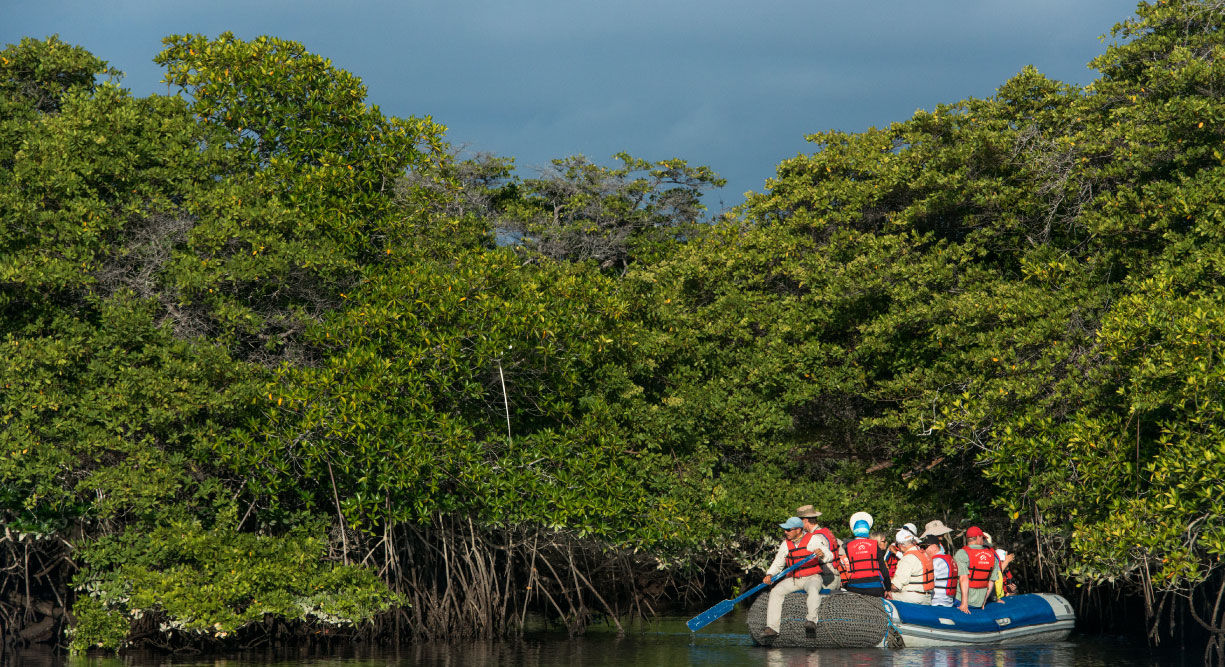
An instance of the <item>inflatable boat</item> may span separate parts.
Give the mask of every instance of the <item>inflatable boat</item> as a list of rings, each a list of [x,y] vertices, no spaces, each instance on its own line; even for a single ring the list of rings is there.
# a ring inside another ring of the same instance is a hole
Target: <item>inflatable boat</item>
[[[784,602],[782,623],[777,636],[762,640],[768,593],[759,594],[749,611],[748,620],[749,631],[755,643],[777,647],[842,648],[879,646],[888,648],[1048,643],[1065,640],[1074,628],[1075,616],[1071,605],[1062,596],[1051,594],[1028,594],[1009,596],[967,614],[954,607],[939,607],[887,600],[844,592],[824,595],[815,632],[805,630],[806,594],[800,591],[789,595]]]

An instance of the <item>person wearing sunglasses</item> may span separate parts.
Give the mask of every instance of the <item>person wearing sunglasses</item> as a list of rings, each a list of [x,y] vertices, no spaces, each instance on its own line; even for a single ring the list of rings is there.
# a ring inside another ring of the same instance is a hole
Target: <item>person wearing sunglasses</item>
[[[817,557],[793,571],[773,586],[770,592],[767,607],[766,627],[760,636],[765,639],[777,636],[781,624],[783,602],[787,595],[803,589],[807,594],[807,612],[805,626],[806,631],[815,633],[819,607],[821,602],[820,592],[823,586],[822,570],[827,569],[832,557],[825,540],[818,532],[804,533],[802,520],[797,517],[791,517],[779,525],[782,530],[784,538],[780,544],[773,562],[767,570],[763,583],[769,584],[774,576],[785,569],[802,561],[814,553]]]

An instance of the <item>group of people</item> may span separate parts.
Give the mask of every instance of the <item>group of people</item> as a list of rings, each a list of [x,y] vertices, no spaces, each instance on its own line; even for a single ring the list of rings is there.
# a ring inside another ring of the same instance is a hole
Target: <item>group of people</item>
[[[974,525],[964,532],[965,545],[950,556],[952,530],[939,520],[929,521],[921,534],[914,524],[906,524],[895,533],[892,541],[884,534],[872,532],[874,518],[866,512],[857,512],[850,517],[851,538],[844,543],[816,520],[822,515],[810,504],[797,509],[796,515],[779,524],[785,536],[762,582],[769,584],[775,575],[796,564],[801,564],[771,588],[763,637],[777,636],[785,597],[792,592],[803,590],[807,593],[806,630],[815,631],[822,589],[851,592],[906,602],[959,608],[968,614],[971,606],[980,608],[993,599],[1016,592],[1009,569],[1013,556],[993,547],[990,536]]]

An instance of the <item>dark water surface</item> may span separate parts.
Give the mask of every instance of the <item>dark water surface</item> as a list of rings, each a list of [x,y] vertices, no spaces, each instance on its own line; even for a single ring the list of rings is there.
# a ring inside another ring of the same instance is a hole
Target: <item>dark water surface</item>
[[[0,662],[3,667],[493,667],[699,667],[1134,667],[1201,667],[1200,653],[1152,652],[1140,641],[1076,636],[1065,642],[1032,646],[977,648],[851,649],[776,649],[754,646],[748,636],[742,614],[719,620],[695,634],[688,632],[683,619],[667,619],[626,627],[626,636],[618,638],[614,630],[603,626],[592,628],[584,637],[569,639],[563,634],[536,634],[522,640],[418,644],[395,647],[354,647],[324,651],[252,651],[221,655],[173,655],[151,652],[126,653],[120,657],[101,655],[70,657],[43,648],[6,652]]]

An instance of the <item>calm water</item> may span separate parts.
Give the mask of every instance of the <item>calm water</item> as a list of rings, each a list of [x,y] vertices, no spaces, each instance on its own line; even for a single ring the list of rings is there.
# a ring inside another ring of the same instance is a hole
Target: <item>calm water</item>
[[[1056,644],[1003,648],[913,649],[894,651],[882,649],[843,649],[839,650],[771,649],[751,645],[742,617],[727,617],[691,635],[681,619],[668,619],[627,629],[627,636],[618,639],[612,629],[594,628],[585,636],[571,640],[564,635],[539,635],[517,641],[414,645],[397,648],[359,648],[324,653],[250,652],[208,657],[143,653],[116,658],[98,656],[71,658],[42,649],[6,653],[0,662],[5,667],[500,667],[697,667],[1107,667],[1201,667],[1199,651],[1189,651],[1184,657],[1176,653],[1151,653],[1144,644],[1096,637],[1078,637]]]

